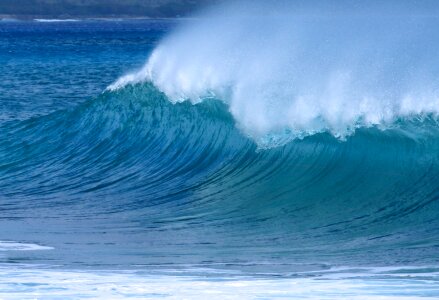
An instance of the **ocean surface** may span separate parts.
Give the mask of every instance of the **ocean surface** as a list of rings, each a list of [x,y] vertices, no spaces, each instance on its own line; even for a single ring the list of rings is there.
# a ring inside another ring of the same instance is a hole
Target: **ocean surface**
[[[267,16],[262,27],[254,18],[228,16],[194,20],[98,20],[58,22],[0,20],[0,299],[122,299],[397,299],[439,298],[439,61],[439,20],[433,17],[409,18],[344,19],[323,17],[318,20]]]

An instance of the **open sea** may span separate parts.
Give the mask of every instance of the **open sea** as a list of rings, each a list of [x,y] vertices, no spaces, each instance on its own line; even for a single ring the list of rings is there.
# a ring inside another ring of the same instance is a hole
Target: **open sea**
[[[439,299],[439,19],[434,16],[412,16],[408,13],[390,17],[376,16],[298,15],[251,9],[249,14],[228,5],[221,14],[207,10],[205,18],[149,20],[0,21],[0,299]]]

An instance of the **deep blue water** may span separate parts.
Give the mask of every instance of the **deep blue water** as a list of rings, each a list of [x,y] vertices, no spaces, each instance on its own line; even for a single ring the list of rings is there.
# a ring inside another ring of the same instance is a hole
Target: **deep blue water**
[[[1,43],[0,48],[2,103],[0,117],[2,121],[14,119],[26,119],[32,116],[46,114],[58,110],[76,106],[80,103],[99,94],[120,75],[142,66],[148,54],[155,46],[163,35],[175,25],[175,21],[140,21],[114,21],[100,22],[92,21],[51,23],[29,22],[2,22],[0,28]]]
[[[109,294],[118,297],[160,297],[184,295],[190,298],[198,297],[175,272],[196,276],[195,283],[208,284],[219,294],[247,298],[296,297],[330,298],[385,295],[398,298],[405,296],[438,296],[439,248],[439,129],[435,113],[395,121],[395,126],[383,130],[375,126],[358,128],[353,135],[341,139],[328,132],[321,132],[270,147],[263,146],[253,139],[226,104],[212,97],[199,103],[170,101],[168,95],[151,82],[139,82],[113,90],[105,89],[120,77],[141,68],[162,39],[183,21],[163,20],[140,20],[136,21],[26,22],[0,22],[0,241],[0,262],[4,275],[0,275],[0,295],[9,298],[31,297],[35,292],[43,298]],[[131,285],[137,293],[91,290],[85,281],[121,289]],[[225,277],[238,283],[215,286]],[[289,280],[297,280],[304,287],[298,290]],[[65,285],[75,280],[86,280],[77,285]],[[201,46],[193,42],[194,53]],[[270,288],[280,294],[269,294]]]

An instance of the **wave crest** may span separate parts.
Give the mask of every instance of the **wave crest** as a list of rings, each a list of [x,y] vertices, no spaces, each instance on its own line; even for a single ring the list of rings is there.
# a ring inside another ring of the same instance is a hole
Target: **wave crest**
[[[189,100],[195,103],[213,97],[226,102],[239,127],[247,134],[260,143],[275,136],[287,141],[320,132],[329,132],[338,138],[344,138],[359,127],[379,126],[386,127],[397,119],[426,114],[435,115],[439,112],[439,62],[436,54],[439,49],[437,27],[438,19],[403,15],[385,17],[378,14],[342,14],[330,15],[319,12],[319,7],[300,12],[292,5],[256,5],[250,12],[238,4],[229,4],[220,9],[202,14],[200,18],[185,25],[162,41],[149,58],[146,64],[140,71],[121,77],[107,89],[114,90],[129,84],[150,81],[174,102]]]

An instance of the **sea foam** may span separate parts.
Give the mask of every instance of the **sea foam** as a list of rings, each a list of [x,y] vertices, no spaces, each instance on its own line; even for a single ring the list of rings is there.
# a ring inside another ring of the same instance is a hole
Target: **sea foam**
[[[15,269],[0,267],[0,270],[4,276],[0,282],[0,298],[5,299],[77,299],[79,294],[82,298],[101,299],[211,299],[272,299],[276,298],[289,299],[354,299],[358,300],[375,299],[401,300],[406,299],[434,299],[438,292],[437,274],[419,274],[415,277],[408,278],[406,273],[394,274],[377,270],[378,274],[364,273],[319,274],[317,278],[275,277],[259,277],[223,275],[219,272],[203,270],[208,276],[195,276],[176,271],[167,274],[140,272],[124,270],[86,270],[88,271],[53,269],[35,269],[21,266]]]
[[[50,250],[55,249],[52,247],[39,245],[37,244],[27,243],[23,243],[12,241],[0,241],[0,252],[5,251],[27,251],[46,250]]]

